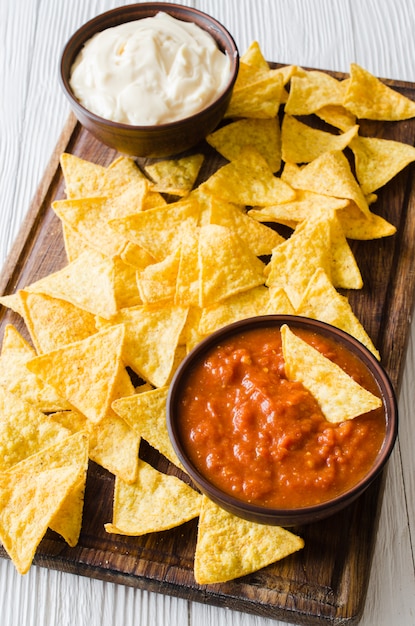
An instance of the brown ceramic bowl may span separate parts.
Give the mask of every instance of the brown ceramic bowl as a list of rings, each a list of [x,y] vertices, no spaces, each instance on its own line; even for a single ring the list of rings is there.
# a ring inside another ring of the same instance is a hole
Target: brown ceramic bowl
[[[224,26],[208,15],[196,9],[171,3],[155,2],[122,6],[104,13],[87,22],[69,39],[62,53],[60,64],[60,81],[64,92],[70,103],[72,109],[79,122],[103,143],[127,155],[145,157],[165,157],[178,154],[195,146],[208,134],[214,130],[222,119],[229,103],[239,68],[239,54],[234,40]],[[127,22],[153,16],[161,10],[180,20],[194,23],[211,35],[220,49],[228,55],[231,61],[231,75],[227,86],[214,102],[201,111],[185,119],[164,124],[148,126],[135,126],[111,121],[98,116],[82,106],[73,93],[69,83],[71,68],[82,47],[94,34],[108,28]]]
[[[315,522],[336,513],[351,503],[362,494],[382,471],[393,449],[397,434],[398,420],[397,403],[392,385],[384,369],[373,355],[357,340],[341,330],[320,321],[298,316],[271,315],[252,318],[231,324],[214,333],[195,347],[184,360],[176,372],[170,387],[167,403],[167,424],[171,440],[178,457],[195,485],[212,500],[235,515],[255,522],[273,525],[290,526]],[[370,470],[353,487],[330,500],[313,505],[293,509],[281,508],[269,508],[247,502],[226,493],[212,483],[196,466],[189,456],[188,447],[182,433],[180,417],[180,403],[185,384],[194,367],[213,349],[226,339],[257,328],[278,328],[287,323],[292,330],[308,329],[324,337],[333,339],[341,344],[361,361],[370,373],[382,399],[385,422],[385,434],[381,448]]]

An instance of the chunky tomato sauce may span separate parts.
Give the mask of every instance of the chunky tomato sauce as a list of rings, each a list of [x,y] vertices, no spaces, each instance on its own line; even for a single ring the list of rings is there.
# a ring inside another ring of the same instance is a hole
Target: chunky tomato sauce
[[[256,329],[227,340],[210,352],[194,370],[184,391],[181,403],[180,426],[185,446],[193,462],[201,473],[223,490],[240,499],[264,506],[284,508],[304,507],[322,502],[345,491],[367,473],[381,447],[385,433],[385,418],[383,408],[338,424],[332,424],[326,420],[313,396],[299,383],[288,381],[285,376],[280,334],[279,329]],[[340,345],[316,334],[294,329],[296,333],[344,369],[364,387],[379,395],[376,383],[361,361]]]

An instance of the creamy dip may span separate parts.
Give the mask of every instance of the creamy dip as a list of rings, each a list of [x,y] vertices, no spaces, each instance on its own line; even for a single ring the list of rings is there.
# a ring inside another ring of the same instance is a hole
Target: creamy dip
[[[71,73],[70,85],[76,97],[85,108],[106,119],[132,125],[155,125],[182,119],[205,108],[224,90],[230,78],[230,58],[219,50],[213,38],[195,24],[178,20],[168,14],[160,12],[156,16],[125,23],[98,33],[87,42],[75,60]]]

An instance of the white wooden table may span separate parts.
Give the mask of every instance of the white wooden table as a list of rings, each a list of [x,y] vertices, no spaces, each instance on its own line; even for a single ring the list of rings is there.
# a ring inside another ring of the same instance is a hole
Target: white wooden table
[[[58,85],[58,59],[65,41],[86,20],[108,9],[123,4],[122,0],[0,0],[0,264],[4,263],[70,110]],[[231,31],[242,53],[254,38],[259,41],[266,57],[273,61],[347,72],[351,61],[355,61],[379,77],[415,81],[415,2],[411,0],[196,0],[182,3],[197,7],[215,16]],[[278,626],[279,622],[68,574],[35,567],[24,577],[18,575],[9,561],[0,559],[0,619],[3,626],[218,626]],[[400,396],[400,436],[390,463],[362,626],[410,626],[415,624],[415,577],[414,562],[415,528],[415,428],[413,379],[415,375],[415,325],[414,321],[406,359],[403,384]]]

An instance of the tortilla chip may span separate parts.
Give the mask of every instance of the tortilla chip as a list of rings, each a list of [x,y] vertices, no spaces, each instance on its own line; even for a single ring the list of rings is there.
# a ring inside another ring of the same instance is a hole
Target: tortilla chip
[[[345,132],[356,124],[356,117],[342,105],[326,105],[314,112],[316,115],[325,122]]]
[[[317,400],[324,415],[329,422],[338,423],[348,420],[378,408],[382,407],[382,400],[361,386],[341,368],[305,341],[296,336],[287,325],[283,325],[281,329],[283,352],[286,376],[290,380],[300,382],[308,389]]]
[[[200,228],[191,228],[190,225],[183,230],[180,248],[180,257],[176,285],[175,304],[179,306],[198,306],[199,302],[199,278],[198,255],[199,236]]]
[[[252,66],[259,70],[269,70],[269,65],[264,56],[259,43],[254,40],[240,57],[241,62]]]
[[[314,113],[324,107],[330,105],[342,105],[345,91],[342,81],[340,81],[326,73],[318,70],[305,71],[299,76],[292,76],[290,83],[290,90],[288,99],[285,105],[285,113],[292,115],[309,115]]]
[[[170,303],[160,305],[144,305],[123,309],[109,321],[101,321],[102,327],[116,325],[122,325],[125,329],[125,342],[123,347],[122,356],[126,364],[145,380],[155,387],[162,387],[167,384],[171,376],[179,339],[186,319],[188,309],[186,307],[174,306]]]
[[[361,187],[363,193],[367,195],[382,187],[409,164],[415,160],[415,147],[409,144],[375,137],[355,137],[350,145],[355,157],[355,161],[356,175]]]
[[[337,211],[337,216],[342,226],[345,236],[349,239],[364,240],[368,240],[391,236],[396,233],[396,227],[380,216],[370,211],[368,216],[364,215],[355,203],[350,203],[348,206]]]
[[[52,297],[65,300],[80,308],[93,314],[106,318],[114,314],[118,309],[115,291],[114,278],[114,259],[105,256],[93,251],[81,255],[74,261],[70,263],[63,268],[25,287],[26,291],[46,294]]]
[[[133,484],[137,477],[138,465],[138,457],[140,438],[112,409],[97,423],[93,423],[87,419],[87,425],[89,440],[89,455],[92,460],[103,467],[126,483]]]
[[[244,205],[257,205],[264,206],[291,200],[295,197],[295,192],[289,185],[273,174],[266,160],[255,148],[245,147],[241,151],[238,157],[233,161],[217,170],[199,189],[229,202]]]
[[[359,126],[355,125],[343,133],[339,135],[313,128],[290,115],[286,114],[283,119],[281,131],[282,149],[282,158],[285,162],[304,163],[308,163],[326,152],[335,150],[340,151],[344,150],[358,133]]]
[[[350,64],[350,78],[343,102],[343,105],[349,110],[358,118],[391,121],[405,120],[415,116],[415,102],[404,96],[397,91],[391,88],[356,63]]]
[[[21,290],[20,295],[22,300],[24,312],[24,319],[34,345],[38,353],[48,352],[62,345],[84,339],[96,332],[95,317],[90,313],[64,300],[54,298],[45,294]]]
[[[207,584],[222,583],[252,573],[293,553],[303,548],[304,542],[301,538],[280,527],[254,523],[235,516],[221,508],[204,496],[200,516],[194,566],[195,579],[198,584]]]
[[[146,166],[146,172],[154,182],[152,189],[158,192],[181,196],[187,195],[193,187],[196,181],[205,158],[203,154],[193,154],[177,159],[162,160]]]
[[[362,325],[355,315],[347,298],[343,296],[336,290],[331,281],[322,269],[318,269],[312,277],[300,303],[296,310],[296,314],[320,320],[337,327],[353,336],[357,339],[371,351],[378,360],[380,360],[380,356],[378,351]]]
[[[229,297],[222,302],[202,309],[199,327],[199,332],[203,335],[209,334],[226,325],[239,320],[269,313],[268,307],[270,306],[269,291],[265,286],[261,285]]]
[[[5,328],[0,360],[0,385],[23,401],[31,405],[43,413],[47,413],[70,408],[70,404],[56,392],[54,388],[48,385],[27,369],[26,363],[37,355],[35,350],[27,343],[14,326],[8,324]]]
[[[247,146],[251,146],[257,150],[266,160],[272,172],[277,172],[281,166],[281,142],[280,127],[277,118],[267,119],[242,119],[226,125],[220,128],[206,137],[206,141],[220,153],[225,158],[230,161],[235,160],[239,156],[242,149]]]
[[[89,247],[108,256],[115,256],[120,254],[127,243],[127,239],[121,234],[116,232],[109,226],[108,222],[111,217],[111,206],[107,199],[102,197],[96,197],[94,198],[86,198],[67,200],[58,200],[52,203],[52,207],[54,211],[64,224],[69,226],[80,237],[84,239]]]
[[[87,460],[87,439],[82,435],[75,435],[23,461],[6,472],[0,473],[0,539],[19,573],[24,574],[29,570],[38,546],[50,525],[56,525],[71,541],[76,541],[79,525],[79,515],[82,504],[81,490],[86,478]],[[68,519],[68,498],[76,503],[73,520]],[[58,516],[62,507],[62,517]]]
[[[196,227],[200,212],[200,206],[196,195],[190,195],[176,202],[151,209],[132,215],[121,218],[110,220],[110,225],[125,237],[145,250],[157,260],[161,260],[171,253],[175,251],[180,243],[183,229],[187,223]]]
[[[176,293],[176,282],[179,269],[180,255],[181,248],[179,246],[177,249],[160,262],[149,265],[140,272],[137,272],[137,283],[142,302],[145,303],[154,303],[169,300],[173,301]]]
[[[201,504],[201,496],[189,486],[174,476],[163,474],[140,459],[137,482],[129,486],[118,478],[115,482],[113,517],[112,523],[105,524],[106,532],[133,536],[140,536],[148,533],[164,531],[180,525],[198,516]]]
[[[63,153],[60,158],[60,163],[65,183],[65,190],[66,194],[69,199],[87,197],[96,195],[100,192],[105,174],[106,168],[100,165],[91,162],[69,153]]]
[[[245,85],[240,83],[236,84],[227,110],[225,114],[225,118],[258,118],[262,119],[275,118],[277,114],[282,100],[283,90],[283,79],[282,74],[277,70],[269,69],[257,71],[256,80],[252,81],[245,81]],[[240,63],[240,72],[242,72],[243,65]]]
[[[269,255],[275,247],[284,241],[284,238],[275,231],[268,227],[261,224],[254,220],[236,205],[229,202],[218,200],[212,196],[206,223],[215,224],[226,227],[234,231],[240,237],[256,256]]]
[[[266,269],[267,278],[266,282],[267,286],[278,286],[284,288],[292,304],[296,308],[301,300],[307,286],[316,269],[323,268],[330,277],[332,260],[330,239],[331,228],[328,220],[320,220],[311,220],[307,227],[295,232],[288,240],[275,248]]]
[[[369,213],[368,203],[362,191],[351,170],[350,165],[345,155],[340,151],[330,151],[324,153],[302,168],[292,180],[291,185],[296,189],[302,189],[329,196],[346,199],[355,202],[365,216],[368,217]]]
[[[264,283],[264,263],[254,255],[234,230],[214,224],[210,224],[201,228],[199,238],[199,275],[200,279],[199,294],[199,305],[202,307],[219,302],[235,294],[252,288]]]
[[[297,191],[295,200],[266,207],[255,207],[248,212],[249,216],[261,222],[273,222],[282,224],[294,228],[297,224],[314,217],[325,212],[329,215],[331,211],[345,208],[349,206],[349,200],[332,197],[301,189]]]
[[[114,398],[114,390],[117,386],[120,378],[128,378],[122,358],[125,330],[121,324],[101,331],[83,340],[75,342],[36,357],[27,363],[29,370],[51,385],[76,408],[94,423],[99,422],[107,413]]]
[[[53,421],[47,416],[34,407],[20,399],[19,397],[0,386],[0,471],[4,471],[28,457],[69,436],[68,430]]]
[[[183,468],[175,452],[171,443],[167,428],[166,419],[166,405],[168,390],[168,386],[136,394],[132,396],[118,399],[113,402],[112,407],[115,412],[141,437],[168,459],[175,465],[181,468]]]

